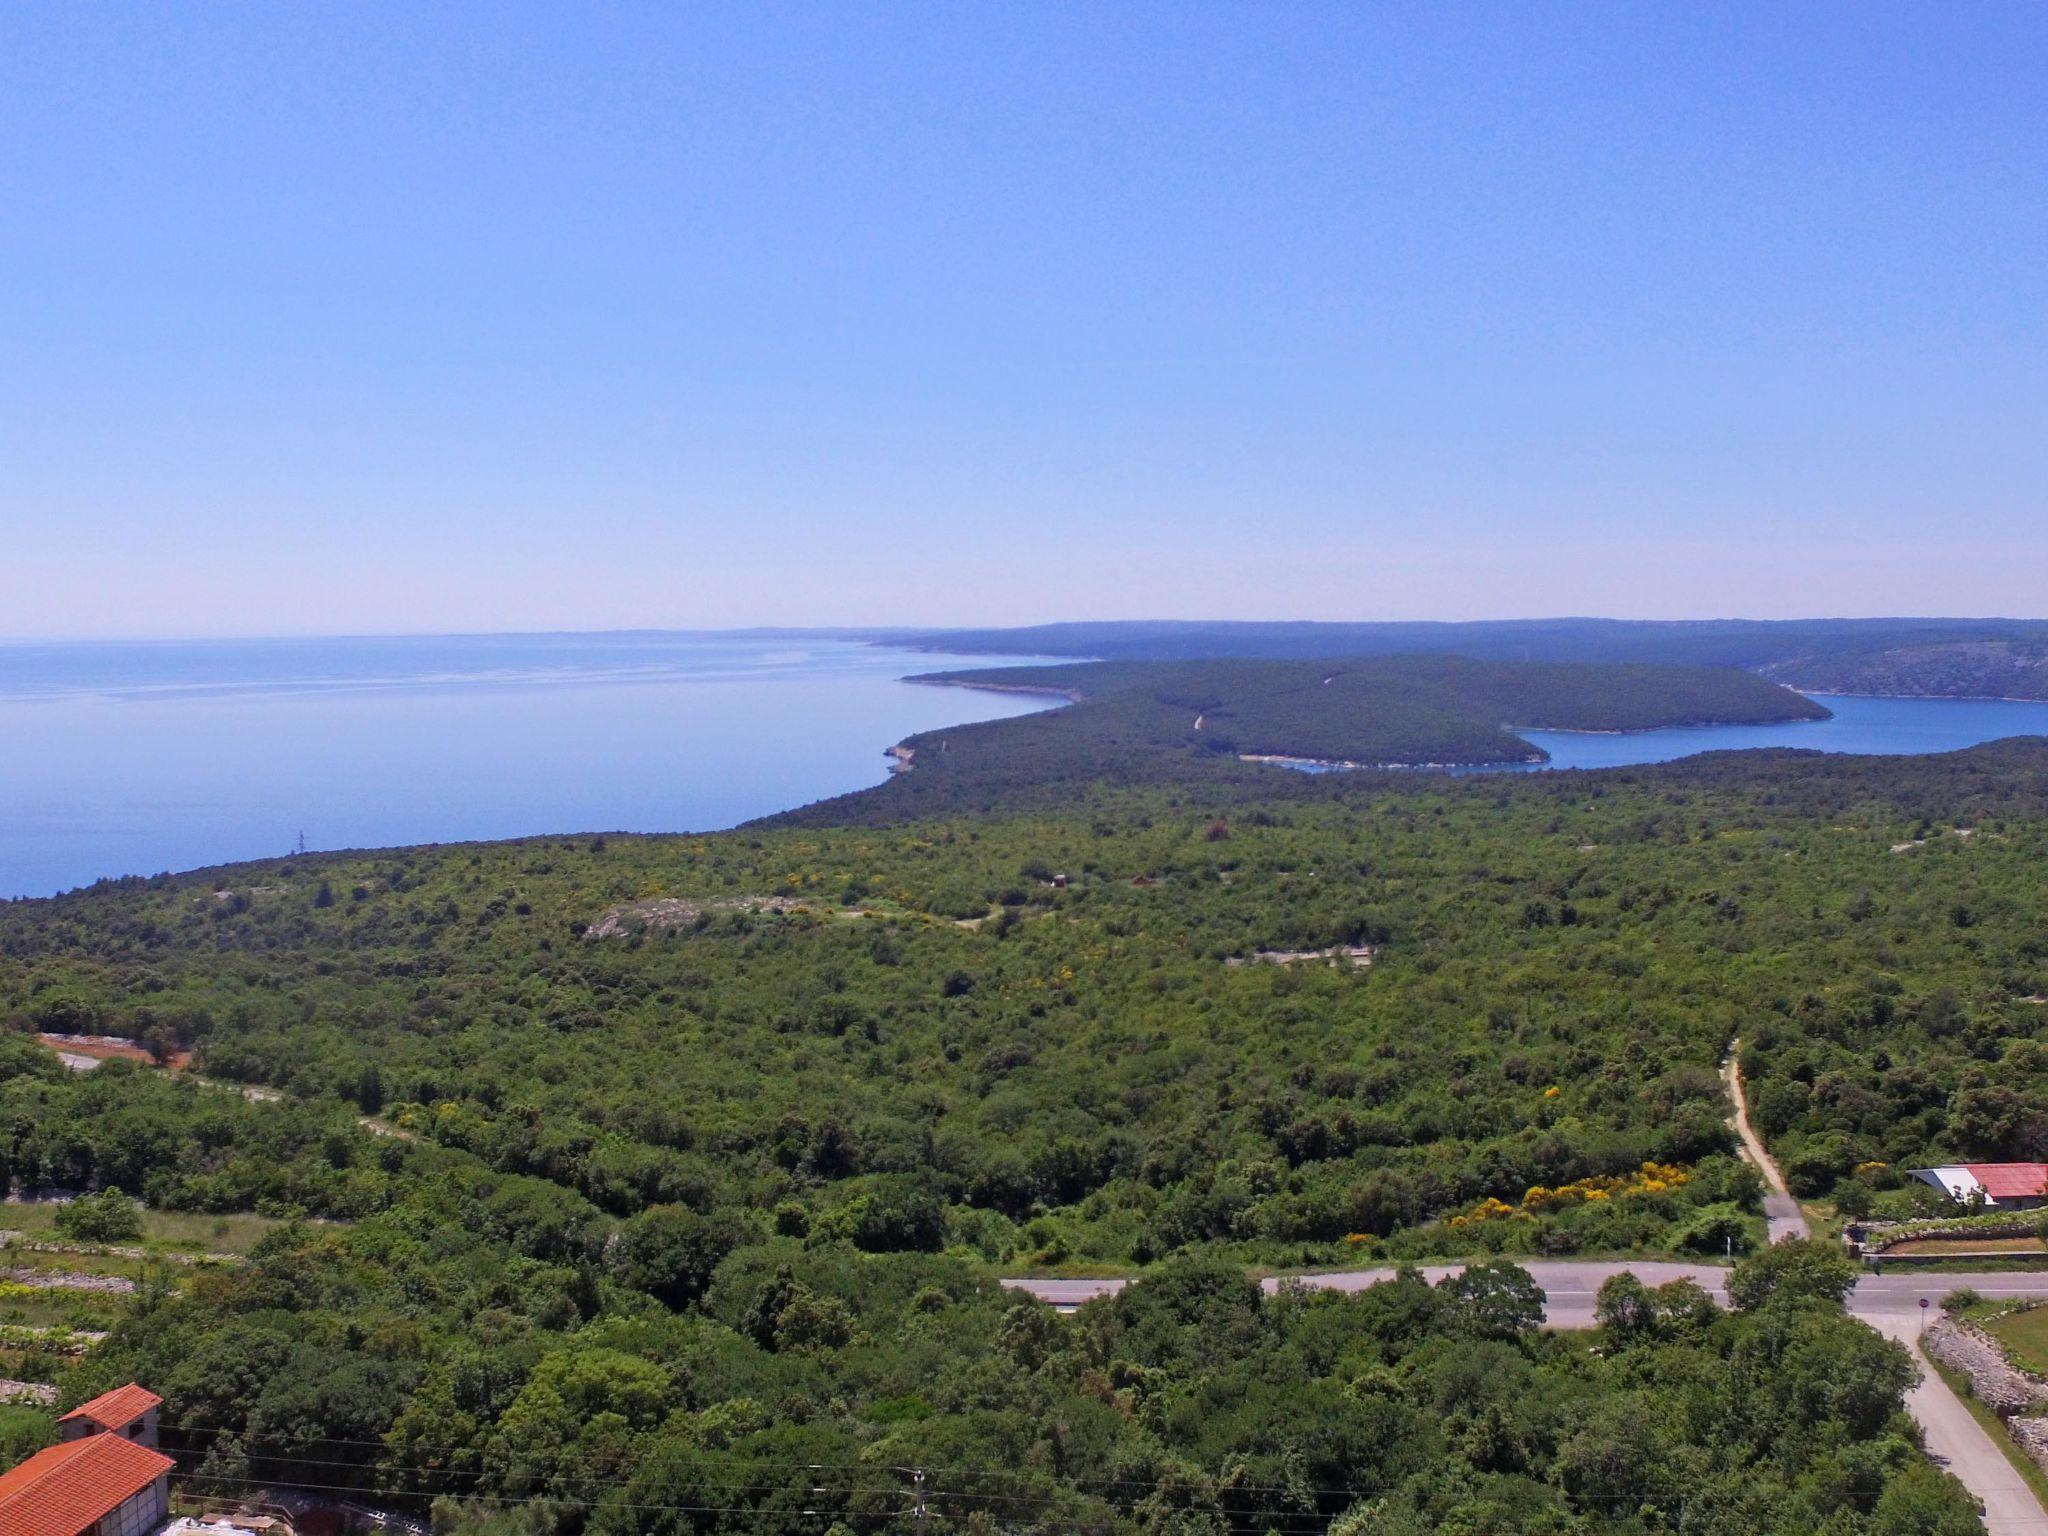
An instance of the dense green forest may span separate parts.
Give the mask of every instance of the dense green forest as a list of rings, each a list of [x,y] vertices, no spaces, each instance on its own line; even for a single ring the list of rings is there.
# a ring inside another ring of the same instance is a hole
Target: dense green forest
[[[2048,697],[2048,621],[1926,618],[1922,619],[1649,621],[1562,619],[1472,622],[1288,623],[1206,621],[1073,623],[1006,629],[917,632],[886,637],[892,643],[948,652],[1083,657],[1111,660],[1302,659],[1396,655],[1454,655],[1484,660],[1729,667],[1750,669],[1800,688],[1823,692],[2034,698]]]
[[[876,825],[763,827],[704,837],[584,838],[298,857],[0,907],[0,1156],[17,1184],[123,1188],[159,1208],[286,1218],[254,1257],[141,1298],[108,1342],[63,1376],[65,1398],[137,1374],[167,1394],[174,1441],[214,1488],[309,1476],[441,1509],[450,1530],[885,1530],[910,1501],[897,1467],[926,1466],[943,1517],[991,1531],[1946,1531],[1972,1528],[1958,1495],[1913,1453],[1896,1413],[1904,1361],[1812,1295],[1712,1319],[1686,1296],[1611,1308],[1616,1328],[1596,1343],[1536,1335],[1516,1271],[1486,1271],[1456,1303],[1415,1283],[1359,1297],[1257,1299],[1244,1271],[1453,1255],[1714,1254],[1758,1241],[1755,1177],[1732,1157],[1715,1063],[1740,1035],[1759,1119],[1801,1190],[1865,1208],[1911,1208],[1899,1169],[1938,1157],[2048,1156],[2048,743],[2026,740],[1927,760],[1746,753],[1618,772],[1477,779],[1272,773],[1077,789],[1058,805]],[[996,1290],[994,1273],[1095,1266],[1151,1276],[1071,1322]],[[122,1034],[195,1065],[64,1071],[34,1032]]]
[[[1545,755],[1509,727],[1615,731],[1671,725],[1821,719],[1825,708],[1785,688],[1732,669],[1479,662],[1455,657],[1399,657],[1309,662],[1106,662],[924,674],[915,681],[1059,695],[1076,702],[1044,713],[920,733],[899,746],[909,770],[883,786],[792,813],[785,821],[827,825],[882,822],[943,811],[984,813],[1029,804],[1053,805],[1089,785],[1203,781],[1261,792],[1280,772],[1246,758],[1294,758],[1389,766],[1541,762]]]

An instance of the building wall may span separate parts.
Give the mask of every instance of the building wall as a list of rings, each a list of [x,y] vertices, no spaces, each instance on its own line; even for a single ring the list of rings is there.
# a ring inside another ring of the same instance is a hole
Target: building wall
[[[98,1522],[92,1536],[152,1536],[168,1520],[168,1478],[163,1476],[148,1487],[124,1502]]]
[[[143,1417],[117,1431],[125,1438],[152,1449],[159,1449],[158,1426],[158,1410],[152,1408]],[[94,1434],[108,1432],[89,1420],[77,1419],[59,1423],[59,1442],[63,1443],[86,1438]]]

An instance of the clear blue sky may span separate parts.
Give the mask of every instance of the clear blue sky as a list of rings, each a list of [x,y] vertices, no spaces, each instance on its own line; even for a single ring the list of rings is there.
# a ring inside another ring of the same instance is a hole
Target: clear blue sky
[[[229,4],[84,6],[57,0],[0,12],[0,633],[17,635],[293,632],[1201,616],[1328,618],[2048,611],[2048,6],[2030,4],[1650,5]]]

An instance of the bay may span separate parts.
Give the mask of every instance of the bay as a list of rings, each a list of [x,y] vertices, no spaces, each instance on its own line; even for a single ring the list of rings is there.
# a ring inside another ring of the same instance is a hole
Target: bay
[[[1917,754],[1953,751],[2004,737],[2048,734],[2048,702],[1979,699],[1891,698],[1811,694],[1832,712],[1832,719],[1753,726],[1695,726],[1612,734],[1522,730],[1517,734],[1549,753],[1551,760],[1539,769],[1596,768],[1668,761],[1710,751],[1784,747],[1860,755]]]

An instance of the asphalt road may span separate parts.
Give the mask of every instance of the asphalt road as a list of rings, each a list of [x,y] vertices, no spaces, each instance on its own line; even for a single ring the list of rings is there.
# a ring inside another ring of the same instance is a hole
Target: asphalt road
[[[1632,1272],[1647,1285],[1660,1285],[1679,1278],[1690,1278],[1725,1305],[1725,1267],[1658,1261],[1612,1262],[1516,1260],[1536,1278],[1546,1293],[1546,1321],[1549,1326],[1566,1329],[1593,1327],[1594,1302],[1601,1283],[1618,1272]],[[1849,1301],[1849,1311],[1874,1326],[1882,1318],[1917,1318],[1923,1297],[1935,1306],[1950,1291],[1968,1286],[1991,1298],[2033,1297],[2048,1301],[2048,1273],[1893,1273],[1863,1275]],[[1128,1282],[1118,1279],[1004,1279],[1003,1284],[1067,1310],[1098,1296],[1114,1293]],[[1354,1292],[1393,1278],[1393,1267],[1290,1277],[1312,1287]],[[1423,1274],[1433,1283],[1462,1269],[1462,1264],[1423,1265]],[[1279,1279],[1262,1281],[1268,1293],[1278,1288]]]
[[[1906,1406],[1922,1429],[1930,1455],[1963,1482],[1979,1500],[1988,1536],[2031,1536],[2048,1531],[2048,1516],[2032,1491],[2013,1469],[1998,1444],[1928,1365],[1917,1346],[1921,1322],[1917,1316],[1891,1311],[1862,1315],[1869,1325],[1908,1347],[1921,1369],[1921,1380],[1908,1392]]]
[[[1896,1273],[1863,1275],[1849,1299],[1850,1314],[1913,1350],[1922,1378],[1907,1396],[1907,1407],[1923,1430],[1930,1453],[1959,1478],[1981,1502],[1989,1536],[2048,1536],[2048,1512],[2014,1471],[2001,1449],[1918,1354],[1917,1338],[1925,1320],[1947,1292],[1967,1286],[1990,1298],[2032,1297],[2048,1300],[2048,1273]],[[1725,1267],[1665,1262],[1518,1261],[1545,1290],[1545,1325],[1561,1329],[1591,1328],[1599,1285],[1616,1273],[1631,1272],[1648,1285],[1689,1277],[1725,1306]],[[1124,1280],[1005,1279],[1002,1283],[1067,1311],[1123,1288]],[[1307,1286],[1356,1292],[1394,1277],[1391,1267],[1294,1277]],[[1422,1267],[1431,1283],[1461,1270],[1461,1264]],[[1269,1278],[1261,1283],[1271,1293],[1282,1281]]]

